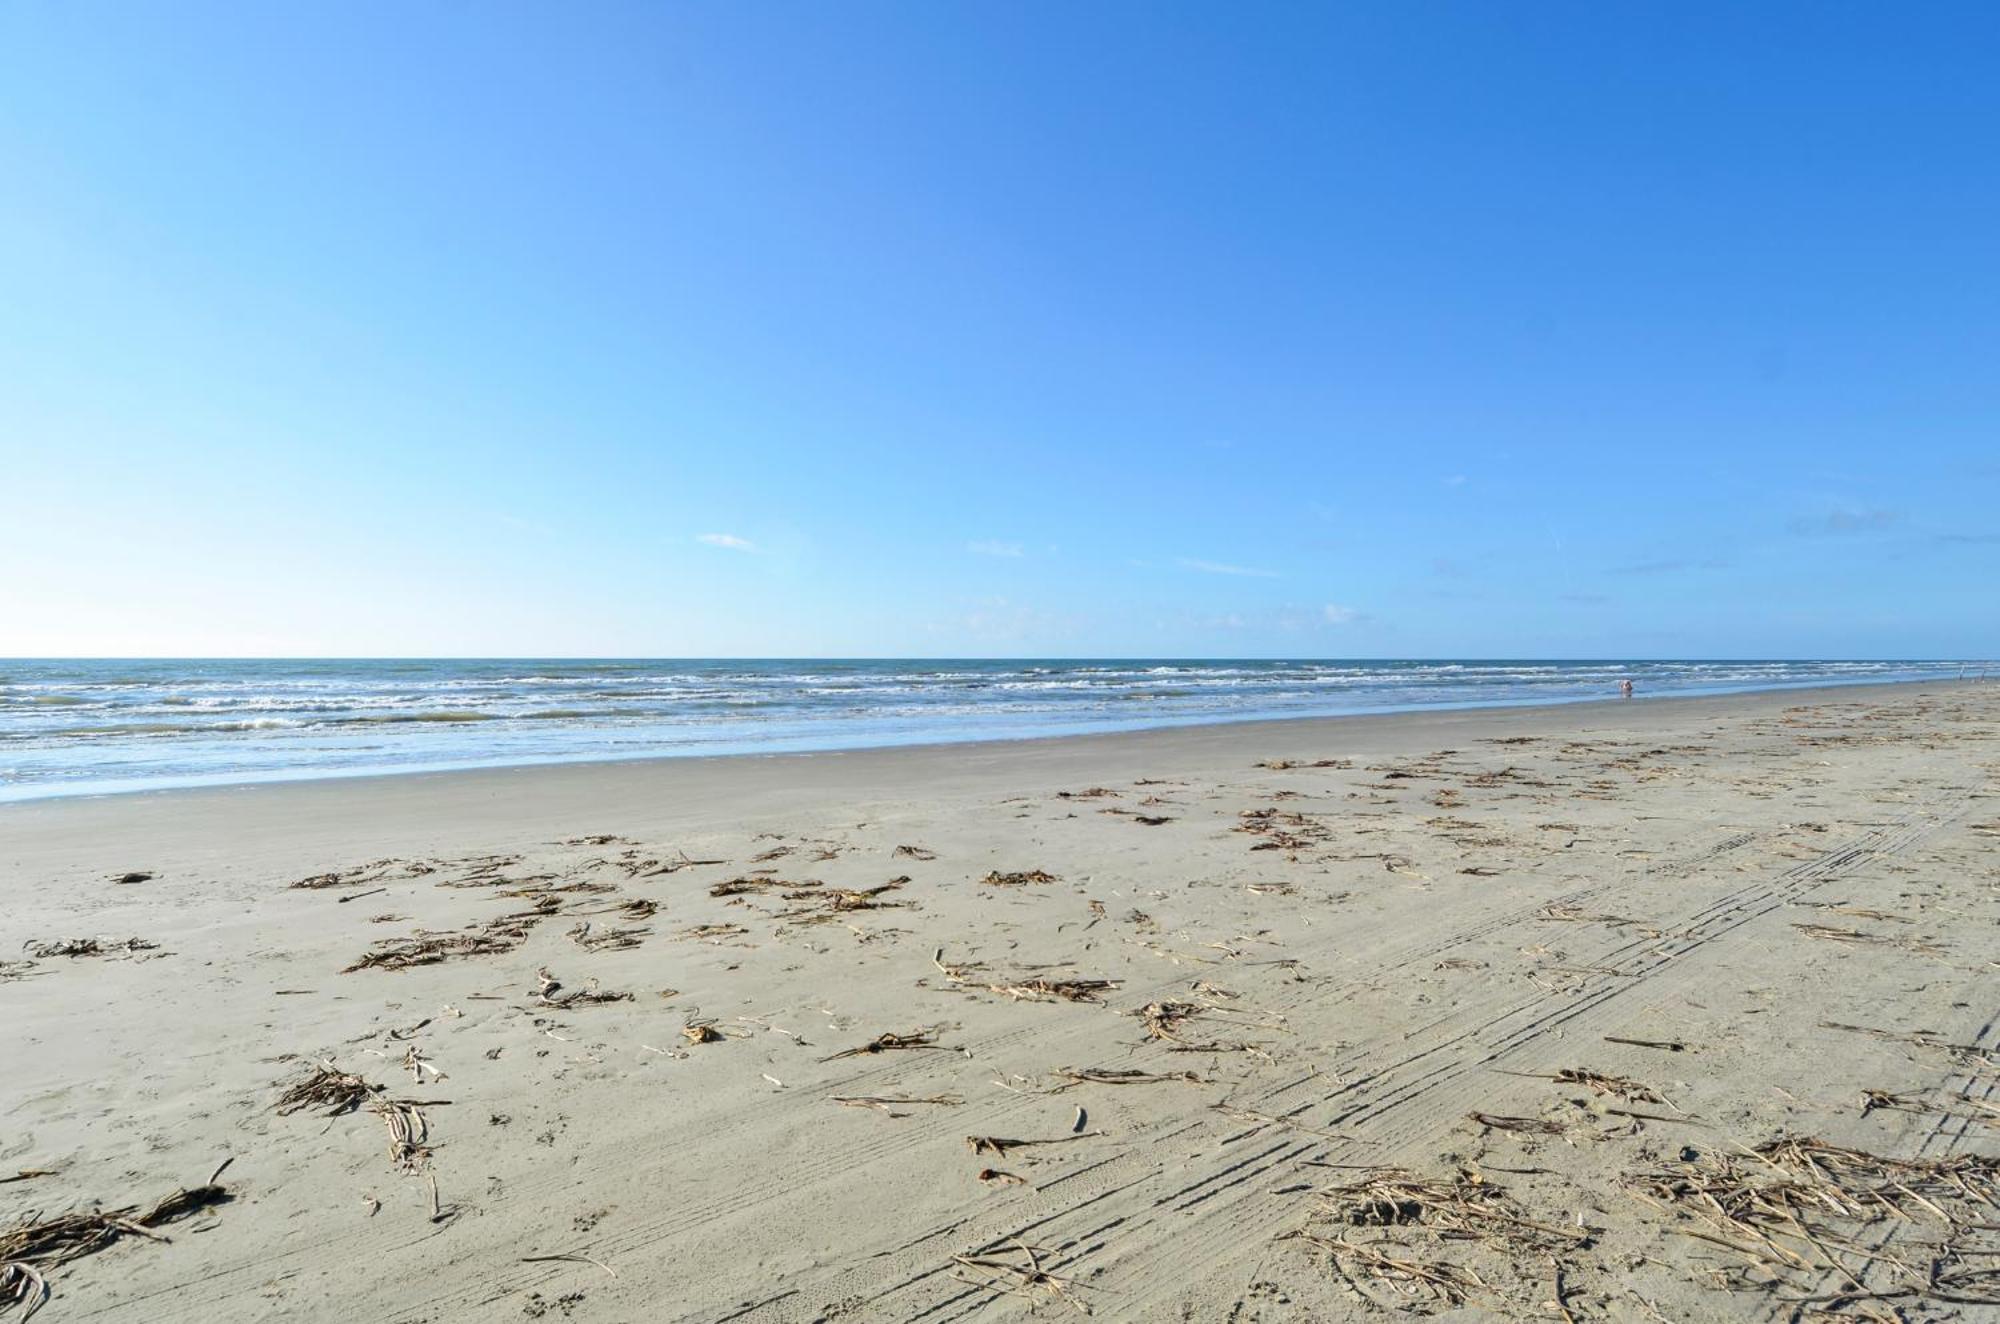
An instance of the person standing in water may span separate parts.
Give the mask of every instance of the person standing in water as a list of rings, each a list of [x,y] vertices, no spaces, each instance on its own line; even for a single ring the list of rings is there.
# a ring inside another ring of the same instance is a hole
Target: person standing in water
[[[1623,698],[1629,699],[1633,697],[1634,689],[1634,682],[1629,678],[1624,678],[1620,684],[1620,691]]]

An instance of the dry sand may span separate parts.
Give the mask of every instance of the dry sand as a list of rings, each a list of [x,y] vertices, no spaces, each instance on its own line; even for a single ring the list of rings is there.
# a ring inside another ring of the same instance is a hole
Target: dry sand
[[[1229,726],[1008,744],[334,781],[1,806],[0,1231],[66,1211],[150,1206],[216,1170],[226,1199],[149,1225],[81,1224],[101,1249],[29,1259],[53,1292],[44,1320],[927,1320],[1349,1320],[1407,1307],[1457,1318],[1675,1320],[2000,1318],[1992,1165],[1999,1150],[2000,687],[1922,686]],[[322,1062],[365,1083],[346,1112],[273,1107]],[[426,936],[477,950],[404,969],[354,966]],[[22,944],[91,937],[156,947],[35,957]]]

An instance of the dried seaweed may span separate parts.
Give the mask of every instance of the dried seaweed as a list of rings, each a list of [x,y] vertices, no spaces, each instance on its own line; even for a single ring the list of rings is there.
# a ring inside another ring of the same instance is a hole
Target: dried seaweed
[[[867,1108],[880,1111],[891,1117],[901,1117],[907,1115],[893,1110],[898,1106],[928,1105],[943,1106],[961,1106],[964,1101],[960,1096],[949,1094],[919,1097],[895,1096],[832,1096],[830,1101],[843,1106]]]
[[[4,1290],[13,1291],[16,1302],[34,1302],[23,1311],[29,1315],[48,1294],[39,1270],[57,1267],[105,1249],[126,1235],[157,1241],[169,1240],[154,1230],[231,1200],[231,1192],[214,1181],[228,1165],[226,1161],[207,1184],[177,1191],[142,1211],[137,1206],[66,1214],[48,1219],[32,1214],[15,1225],[0,1230],[0,1265],[5,1265]]]
[[[589,951],[609,951],[626,950],[637,947],[652,931],[648,926],[640,926],[595,930],[589,921],[582,921],[570,930],[567,936],[578,945]]]
[[[1066,1136],[1038,1139],[1014,1139],[989,1136],[967,1136],[964,1140],[974,1155],[988,1154],[1003,1158],[1009,1150],[1037,1146],[1058,1144],[1105,1135],[1102,1130],[1085,1132],[1079,1131]]]
[[[1495,1269],[1520,1275],[1521,1264],[1589,1246],[1592,1230],[1531,1220],[1503,1189],[1463,1170],[1447,1178],[1428,1178],[1398,1168],[1373,1168],[1345,1184],[1320,1192],[1305,1227],[1288,1235],[1326,1252],[1332,1270],[1360,1296],[1378,1305],[1407,1310],[1461,1307],[1476,1297],[1500,1298],[1501,1288],[1484,1278],[1470,1259],[1482,1255]],[[1522,1317],[1518,1298],[1506,1317]]]
[[[1739,1153],[1703,1154],[1669,1169],[1635,1175],[1627,1181],[1633,1193],[1688,1220],[1678,1231],[1730,1251],[1743,1261],[1724,1274],[1725,1285],[1742,1290],[1768,1291],[1777,1286],[1799,1293],[1790,1299],[1832,1315],[1842,1303],[1899,1297],[1959,1305],[2000,1305],[2000,1270],[1980,1262],[1996,1254],[1988,1241],[1995,1227],[1991,1213],[2000,1199],[2000,1158],[1966,1153],[1930,1159],[1886,1157],[1806,1137],[1777,1139]],[[1934,1238],[1899,1249],[1885,1238],[1862,1235],[1884,1221],[1924,1225]],[[1827,1295],[1823,1286],[1829,1274],[1847,1284]]]
[[[581,989],[565,989],[561,982],[544,967],[537,970],[537,1000],[544,1005],[564,1010],[589,1005],[600,1005],[634,1000],[631,992],[599,990],[594,980]]]
[[[343,1072],[329,1060],[321,1060],[306,1077],[285,1088],[273,1106],[279,1115],[288,1115],[308,1109],[321,1110],[328,1116],[336,1116],[353,1111],[382,1091],[382,1086],[369,1084],[359,1075]]]
[[[1100,1003],[1102,994],[1119,988],[1120,981],[1089,978],[1060,979],[1030,978],[1007,983],[991,982],[976,977],[974,972],[985,969],[982,964],[952,965],[944,962],[944,948],[934,950],[933,963],[953,985],[984,989],[1020,1000]]]
[[[1026,871],[1008,872],[993,871],[980,880],[982,884],[993,886],[1023,886],[1031,884],[1047,884],[1061,881],[1058,877],[1040,869]]]
[[[365,969],[401,970],[440,962],[457,957],[503,953],[512,949],[519,940],[496,933],[471,932],[455,933],[432,933],[419,931],[416,935],[379,941],[374,949],[341,971],[347,973]]]
[[[1014,983],[994,983],[983,985],[988,989],[1017,1000],[1044,1001],[1062,1001],[1100,1003],[1102,994],[1119,988],[1119,981],[1100,979],[1063,979],[1055,980],[1036,978]]]
[[[832,1054],[819,1060],[830,1061],[864,1055],[876,1055],[889,1051],[931,1049],[946,1051],[958,1051],[937,1043],[937,1031],[920,1027],[907,1034],[885,1032],[867,1043]]]
[[[977,1276],[969,1280],[998,1292],[1025,1296],[1033,1303],[1044,1294],[1052,1296],[1084,1315],[1091,1315],[1091,1307],[1076,1294],[1075,1283],[1047,1271],[1040,1258],[1048,1251],[1012,1239],[1010,1244],[1026,1261],[1022,1264],[1000,1257],[1002,1248],[992,1248],[952,1257],[954,1265]]]
[[[1201,1085],[1209,1083],[1193,1072],[1171,1073],[1155,1073],[1137,1069],[1075,1068],[1064,1068],[1053,1073],[1065,1082],[1058,1091],[1080,1084],[1130,1085],[1161,1083],[1179,1083]]]
[[[746,936],[750,930],[742,926],[731,924],[705,924],[691,927],[680,932],[676,936],[680,938],[712,942],[719,942],[725,939]]]
[[[120,954],[130,954],[146,951],[158,950],[160,944],[136,937],[119,940],[101,939],[92,937],[42,941],[30,940],[22,947],[32,959],[71,958]]]
[[[1854,945],[1870,945],[1888,947],[1924,955],[1939,956],[1947,954],[1948,949],[1929,938],[1873,934],[1862,931],[1821,924],[1796,922],[1791,926],[1808,937]]]

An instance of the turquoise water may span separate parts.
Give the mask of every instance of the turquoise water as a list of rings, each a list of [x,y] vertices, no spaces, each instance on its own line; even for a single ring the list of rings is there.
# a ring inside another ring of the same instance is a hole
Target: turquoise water
[[[1329,661],[1022,660],[966,661],[516,660],[0,660],[0,800],[278,779],[583,760],[812,750],[1060,734],[1213,721],[1575,700],[1613,696],[1620,677],[1634,678],[1641,696],[1956,676],[1961,663],[1929,661]]]

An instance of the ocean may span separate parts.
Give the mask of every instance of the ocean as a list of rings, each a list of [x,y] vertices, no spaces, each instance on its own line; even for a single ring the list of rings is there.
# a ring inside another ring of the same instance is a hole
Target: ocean
[[[1049,735],[1235,720],[1612,698],[1622,677],[1632,677],[1640,697],[1957,676],[1962,663],[1932,661],[1796,661],[668,660],[0,660],[0,801],[286,779],[554,762],[816,750]]]

